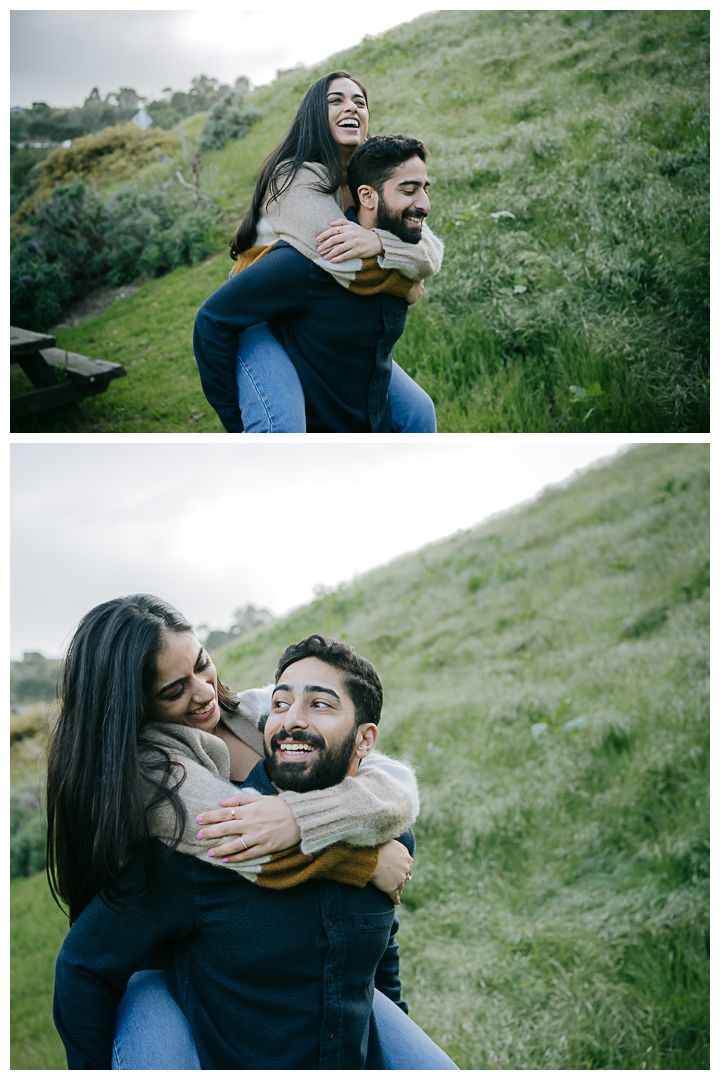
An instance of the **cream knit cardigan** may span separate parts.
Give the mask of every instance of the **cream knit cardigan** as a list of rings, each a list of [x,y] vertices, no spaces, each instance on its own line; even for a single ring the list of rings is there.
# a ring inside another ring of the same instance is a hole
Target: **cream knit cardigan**
[[[348,287],[362,267],[362,260],[357,258],[333,265],[317,254],[316,237],[327,229],[330,221],[344,217],[341,189],[326,195],[316,189],[320,183],[327,188],[329,173],[320,163],[305,162],[300,168],[291,185],[274,201],[266,200],[258,226],[255,245],[271,245],[281,238],[306,257],[333,275],[339,283]],[[427,279],[437,273],[441,267],[444,249],[443,241],[434,235],[425,222],[422,227],[422,238],[417,245],[405,242],[387,230],[374,229],[382,241],[384,253],[377,257],[377,263],[384,270],[396,269],[411,280]]]
[[[415,821],[419,812],[419,791],[412,767],[373,750],[362,762],[355,777],[347,777],[335,787],[304,793],[287,791],[280,795],[291,807],[301,831],[301,850],[307,856],[339,842],[360,847],[374,847],[401,834]],[[207,857],[208,843],[197,839],[196,817],[217,807],[220,799],[236,794],[238,789],[230,780],[230,759],[226,744],[215,735],[180,724],[153,722],[143,727],[143,736],[163,747],[184,770],[186,776],[178,792],[186,812],[185,826],[178,850],[242,874],[255,881],[261,866],[273,857],[267,856],[240,863],[223,864]],[[267,716],[272,690],[272,685],[239,694],[237,713],[223,712],[223,722],[242,741],[262,755],[263,739],[259,726]],[[173,836],[174,815],[165,801],[147,812],[151,834],[166,842]],[[158,755],[141,748],[140,756],[146,762]]]

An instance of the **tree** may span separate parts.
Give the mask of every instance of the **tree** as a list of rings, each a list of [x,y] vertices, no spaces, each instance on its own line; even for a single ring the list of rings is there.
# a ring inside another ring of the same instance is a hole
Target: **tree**
[[[228,631],[218,630],[211,630],[205,639],[205,647],[211,652],[216,649],[255,632],[273,621],[274,617],[268,608],[256,608],[254,604],[248,604],[244,607],[237,609],[233,615],[234,622]]]
[[[198,145],[201,150],[220,149],[231,139],[241,138],[248,132],[252,125],[262,118],[262,114],[259,110],[245,105],[245,89],[249,84],[248,80],[242,76],[236,81],[234,91],[227,87],[222,89],[203,126]]]
[[[133,88],[121,88],[118,95],[119,106],[121,110],[133,111],[140,107],[142,101]]]

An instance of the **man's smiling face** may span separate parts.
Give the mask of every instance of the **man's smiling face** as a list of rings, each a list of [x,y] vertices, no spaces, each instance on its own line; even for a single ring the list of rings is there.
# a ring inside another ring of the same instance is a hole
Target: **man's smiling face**
[[[418,157],[413,157],[401,164],[384,184],[378,194],[377,217],[377,228],[385,229],[392,232],[405,242],[414,244],[419,242],[422,236],[422,224],[430,209],[428,194],[429,183],[425,163]]]
[[[282,674],[273,694],[272,704],[264,732],[266,766],[269,777],[280,790],[308,791],[334,786],[347,776],[356,774],[360,760],[355,753],[356,746],[363,736],[355,721],[355,707],[345,688],[342,671],[314,657],[307,657],[288,666]],[[375,725],[360,725],[364,728]]]

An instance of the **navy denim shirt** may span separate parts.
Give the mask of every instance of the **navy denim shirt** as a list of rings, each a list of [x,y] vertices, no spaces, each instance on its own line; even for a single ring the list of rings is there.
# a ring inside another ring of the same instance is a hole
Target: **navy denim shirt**
[[[401,1006],[395,908],[388,896],[371,885],[361,888],[318,879],[281,891],[250,884],[235,873],[175,852],[162,865],[156,879],[141,899],[115,913],[96,897],[70,929],[56,963],[54,1019],[66,1049],[69,1069],[110,1069],[114,1012],[130,977],[154,948],[165,946],[168,988],[188,1019],[203,1069],[386,1069],[372,1011],[374,985]],[[262,761],[252,771],[246,782],[264,793],[274,793]],[[124,872],[125,884],[142,876],[137,859]],[[410,831],[400,838],[412,852],[415,843]]]
[[[388,432],[392,430],[388,393],[392,368],[391,350],[404,331],[408,305],[403,298],[382,293],[361,297],[338,284],[330,274],[280,240],[267,255],[223,284],[201,307],[195,321],[194,348],[204,392],[228,432],[243,431],[236,382],[236,360],[239,336],[251,326],[267,321],[274,336],[284,347],[297,370],[305,394],[307,432]],[[345,216],[357,220],[351,210]]]

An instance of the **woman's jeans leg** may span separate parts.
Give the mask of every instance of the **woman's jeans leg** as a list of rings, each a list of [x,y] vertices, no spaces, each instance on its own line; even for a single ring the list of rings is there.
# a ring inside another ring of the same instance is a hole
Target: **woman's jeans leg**
[[[112,1058],[112,1070],[200,1070],[201,1066],[187,1019],[167,989],[165,974],[160,970],[146,970],[134,974],[130,979],[125,993],[116,1011]]]
[[[393,360],[389,393],[392,421],[392,431],[400,433],[437,433],[437,425],[434,405],[429,395]]]
[[[306,432],[304,393],[296,369],[285,351],[269,330],[267,322],[248,329],[240,336],[236,370],[239,404],[245,432]]]
[[[445,1052],[438,1047],[421,1028],[412,1021],[405,1012],[379,991],[375,989],[373,1010],[387,1066],[391,1070],[453,1070],[458,1068]]]

